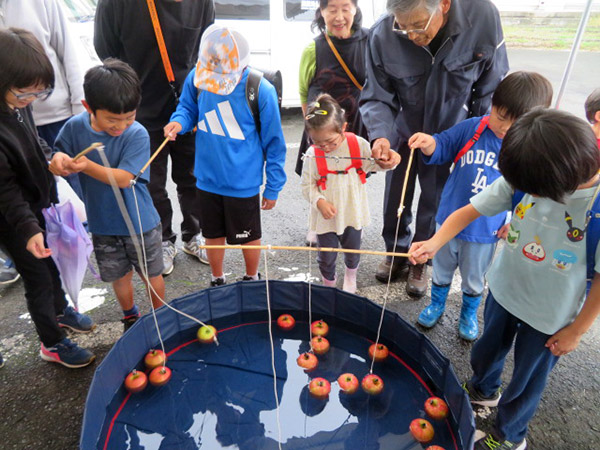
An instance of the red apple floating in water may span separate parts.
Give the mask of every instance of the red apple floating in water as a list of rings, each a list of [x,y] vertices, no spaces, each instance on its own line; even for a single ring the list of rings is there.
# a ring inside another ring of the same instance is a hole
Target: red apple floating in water
[[[368,394],[373,395],[377,395],[381,393],[384,387],[383,380],[378,376],[374,374],[367,374],[362,380],[361,385],[363,390]]]
[[[445,419],[448,415],[449,411],[448,407],[445,401],[440,398],[436,397],[431,397],[426,400],[425,405],[425,411],[430,418],[437,420],[441,420]]]
[[[157,367],[162,366],[167,362],[167,356],[162,350],[152,349],[145,355],[144,361],[147,369],[151,370]]]
[[[437,445],[431,445],[433,446],[429,446],[424,450],[446,450],[442,447]]]
[[[129,373],[125,379],[124,383],[125,387],[129,392],[133,393],[137,393],[143,390],[147,386],[148,382],[148,378],[144,372],[140,372],[134,369],[133,371]]]
[[[419,418],[412,421],[409,428],[411,433],[416,440],[421,443],[427,443],[433,440],[434,435],[434,431],[433,427],[430,422],[424,419]]]
[[[202,343],[210,343],[214,342],[217,334],[217,331],[215,327],[211,325],[202,326],[198,331],[197,336],[198,340]]]
[[[309,390],[312,395],[317,398],[322,399],[327,398],[330,392],[331,388],[329,381],[323,378],[314,378],[309,384]]]
[[[153,369],[149,376],[149,381],[152,385],[157,387],[162,386],[170,380],[172,372],[168,367],[164,366],[160,366]]]
[[[313,335],[318,336],[323,336],[323,337],[327,335],[329,330],[329,326],[324,321],[320,320],[316,321],[311,324],[311,331]]]
[[[283,314],[278,317],[277,322],[277,326],[278,324],[279,328],[285,331],[288,331],[294,328],[295,324],[295,319],[289,314]]]
[[[358,390],[359,382],[355,375],[351,373],[346,373],[339,376],[337,380],[341,390],[346,394],[353,394]]]
[[[381,344],[372,344],[369,348],[368,352],[370,358],[374,360],[375,362],[379,362],[383,361],[387,358],[389,354],[389,350],[385,345]]]
[[[311,345],[313,350],[316,355],[322,355],[328,352],[330,348],[330,344],[328,340],[325,338],[321,336],[314,336],[311,341]]]
[[[318,361],[317,357],[313,354],[308,352],[304,352],[297,359],[297,364],[301,367],[308,371],[314,370],[318,366]]]

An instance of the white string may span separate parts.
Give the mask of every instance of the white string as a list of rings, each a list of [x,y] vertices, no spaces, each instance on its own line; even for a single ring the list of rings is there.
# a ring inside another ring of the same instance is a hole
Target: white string
[[[278,432],[278,445],[280,450],[282,449],[281,444],[282,436],[280,416],[280,406],[277,388],[277,377],[275,364],[274,343],[272,328],[273,324],[270,298],[269,285],[268,258],[268,252],[264,252],[265,272],[265,282],[269,329],[269,334],[271,353],[271,361],[273,376],[273,385],[276,404],[276,412]]]
[[[308,302],[308,308],[309,318],[308,316],[309,340],[310,352],[313,353],[312,338],[312,268],[312,252],[307,252],[308,254]],[[312,231],[313,196],[312,185],[309,192],[309,210],[308,223],[309,231]],[[306,161],[309,165],[309,180],[311,185],[313,181],[312,174],[313,176],[313,165],[307,150],[304,156]]]

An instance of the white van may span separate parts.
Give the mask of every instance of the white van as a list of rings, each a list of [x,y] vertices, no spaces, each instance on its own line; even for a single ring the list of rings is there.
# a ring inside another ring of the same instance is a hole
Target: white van
[[[248,39],[251,49],[251,66],[261,69],[280,70],[283,78],[283,107],[296,107],[301,105],[298,91],[299,65],[302,51],[316,37],[309,28],[319,5],[319,0],[215,0],[216,18],[218,23],[238,30]],[[358,4],[363,14],[363,26],[370,27],[385,8],[385,0],[359,0]]]

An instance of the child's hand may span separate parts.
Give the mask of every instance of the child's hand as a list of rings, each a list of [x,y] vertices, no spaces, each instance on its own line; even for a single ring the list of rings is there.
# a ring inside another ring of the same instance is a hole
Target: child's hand
[[[388,155],[389,159],[387,161],[383,161],[379,160],[376,161],[379,166],[384,169],[392,169],[394,168],[400,163],[401,159],[400,155],[396,152],[395,151],[390,149],[388,153]]]
[[[548,339],[545,345],[555,356],[562,356],[567,354],[576,349],[581,338],[581,334],[571,325],[569,325],[560,330]]]
[[[337,210],[334,205],[327,201],[323,199],[319,199],[317,203],[317,207],[321,213],[324,218],[324,219],[328,220],[334,218],[337,213]]]
[[[497,232],[497,237],[500,239],[506,240],[507,236],[508,236],[508,232],[510,228],[510,223],[503,225]]]
[[[77,159],[78,160],[72,159],[68,165],[69,170],[73,173],[77,173],[82,172],[86,170],[88,166],[89,160],[86,156],[82,156]]]
[[[182,125],[179,123],[174,121],[169,123],[164,127],[164,136],[169,138],[170,140],[174,141],[176,138],[178,133],[182,130]]]
[[[68,166],[71,160],[70,156],[62,152],[58,152],[53,155],[49,167],[50,172],[58,176],[66,176],[72,173],[69,169]]]
[[[420,148],[423,153],[428,156],[432,154],[435,150],[436,144],[435,140],[432,136],[425,133],[415,133],[409,138],[408,143],[409,148]]]
[[[264,210],[270,210],[274,208],[276,204],[276,200],[271,200],[263,197],[262,200],[261,209]]]
[[[431,239],[427,241],[417,242],[412,244],[409,250],[409,262],[414,265],[419,264],[423,264],[427,262],[427,260],[433,258],[438,249],[436,247],[431,241]]]
[[[35,257],[39,259],[45,258],[51,256],[52,253],[50,249],[46,248],[45,245],[43,233],[39,232],[31,237],[27,242],[26,249]]]

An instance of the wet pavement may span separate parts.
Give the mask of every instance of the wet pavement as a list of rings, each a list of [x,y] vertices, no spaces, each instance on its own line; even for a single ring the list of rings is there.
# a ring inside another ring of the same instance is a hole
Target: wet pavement
[[[97,361],[88,368],[72,370],[42,361],[39,356],[39,343],[25,306],[22,281],[0,289],[0,349],[6,360],[6,365],[0,371],[0,397],[2,401],[2,418],[0,422],[0,449],[77,449],[88,387],[96,367],[122,333],[121,313],[110,287],[88,276],[84,284],[82,306],[98,305],[88,312],[98,325],[91,335],[74,335],[73,340],[90,349],[97,355]],[[593,449],[600,443],[599,372],[600,325],[597,320],[593,327],[582,339],[578,349],[560,360],[552,375],[528,435],[528,449]],[[301,130],[300,113],[296,111],[284,117],[284,130],[289,150],[286,166],[288,181],[274,210],[263,213],[263,243],[276,245],[302,245],[308,222],[308,208],[301,196],[299,178],[293,172]],[[457,330],[460,305],[460,280],[457,275],[453,284],[446,312],[437,326],[426,334],[452,362],[459,380],[470,376],[469,358],[471,345],[460,339]],[[177,254],[174,272],[166,278],[167,299],[171,299],[205,288],[209,282],[209,268],[181,251]],[[274,279],[306,280],[309,275],[309,259],[312,253],[279,251],[269,257],[269,276]],[[364,231],[363,249],[383,250],[382,240],[379,236],[381,224],[381,204],[384,181],[383,175],[374,175],[367,182],[373,224]],[[372,276],[380,260],[377,256],[363,256],[358,274],[358,294],[381,304],[387,287]],[[388,306],[412,324],[426,303],[426,299],[416,300],[407,296],[402,279],[390,285]],[[234,250],[226,254],[225,271],[231,281],[244,276],[241,252]],[[518,52],[513,59],[513,67],[543,71],[543,58],[537,67],[538,53]],[[580,79],[576,70],[574,100],[567,109],[577,113],[577,101],[595,86]],[[485,408],[475,410],[477,427],[489,430],[495,413]],[[136,280],[136,301],[148,312],[148,302],[140,283]],[[563,66],[558,65],[552,79],[556,89]],[[317,281],[318,270],[314,258],[310,264],[313,278]],[[510,360],[504,372],[504,382],[509,379],[512,368]],[[591,73],[598,73],[599,58],[595,55]],[[338,279],[342,279],[342,263],[338,260]],[[562,52],[556,59],[567,60]]]

